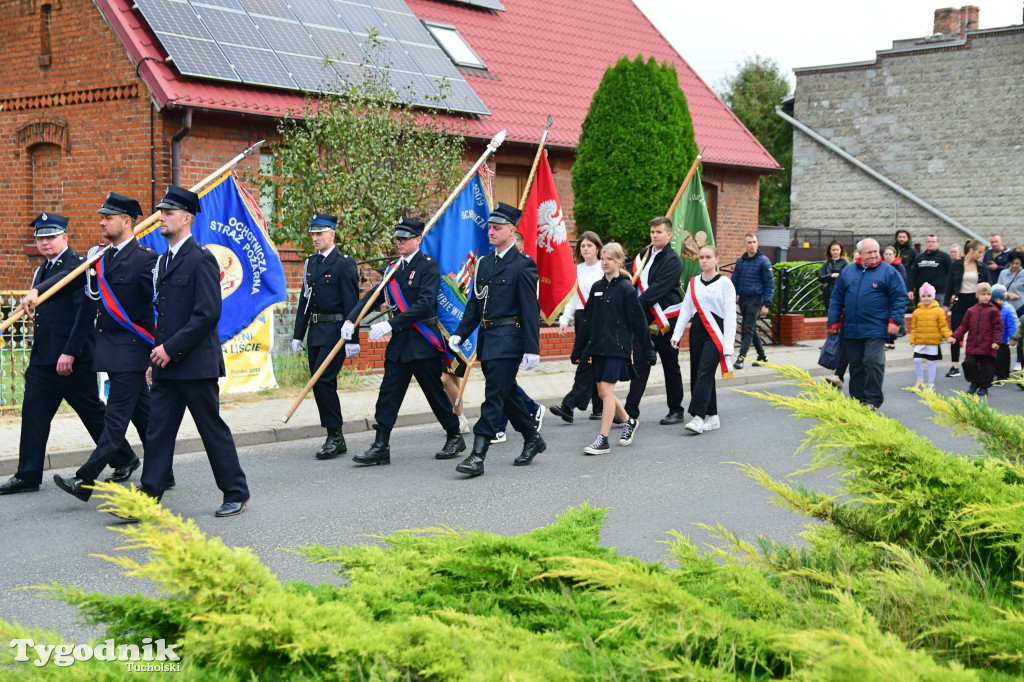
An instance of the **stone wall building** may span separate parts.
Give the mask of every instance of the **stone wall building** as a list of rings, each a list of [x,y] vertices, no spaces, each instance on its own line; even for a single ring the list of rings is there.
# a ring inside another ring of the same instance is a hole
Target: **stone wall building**
[[[933,36],[895,41],[891,49],[877,52],[872,61],[797,69],[795,95],[782,110],[805,128],[794,129],[791,227],[795,230],[854,230],[857,237],[875,236],[890,244],[896,229],[906,229],[920,246],[929,232],[939,235],[943,249],[970,236],[954,222],[987,240],[992,233],[1002,234],[1007,245],[1024,244],[1024,36],[1024,24],[983,30],[978,23],[978,7],[936,10]],[[877,178],[843,157],[836,147],[882,176]],[[885,182],[889,181],[936,210],[925,209]]]

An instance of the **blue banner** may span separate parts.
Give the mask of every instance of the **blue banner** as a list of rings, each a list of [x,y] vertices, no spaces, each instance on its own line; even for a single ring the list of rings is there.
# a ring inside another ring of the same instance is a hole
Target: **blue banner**
[[[286,299],[286,282],[282,263],[265,232],[262,215],[252,198],[238,183],[234,175],[230,173],[201,198],[201,212],[195,216],[191,233],[197,242],[207,246],[219,262],[223,304],[218,330],[221,343],[225,343],[247,327],[267,308]],[[139,240],[161,254],[167,250],[167,241],[155,230]]]
[[[480,256],[493,249],[488,240],[489,207],[479,176],[474,176],[431,229],[421,243],[421,251],[438,261],[442,276],[438,300],[437,317],[447,337],[453,334],[464,316],[467,299],[471,292],[475,265]],[[467,360],[476,353],[477,332],[475,330],[461,345],[462,359]],[[446,344],[446,353],[451,354]]]

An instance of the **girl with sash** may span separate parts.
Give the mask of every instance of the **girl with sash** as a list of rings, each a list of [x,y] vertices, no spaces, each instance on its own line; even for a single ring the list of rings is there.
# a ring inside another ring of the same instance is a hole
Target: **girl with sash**
[[[559,335],[565,337],[571,324],[579,329],[591,287],[604,275],[599,261],[599,257],[603,244],[599,236],[591,231],[585,231],[576,243],[575,253],[577,262],[577,283],[572,297],[566,305],[559,317]],[[550,411],[568,423],[572,423],[575,409],[585,410],[589,402],[593,403],[591,419],[602,419],[602,402],[597,392],[593,374],[593,366],[588,363],[581,363],[577,367],[572,388],[559,405],[550,406]]]
[[[688,411],[693,417],[684,427],[695,434],[720,428],[715,382],[715,371],[720,368],[724,378],[731,378],[733,346],[736,332],[736,294],[731,280],[718,272],[718,256],[716,247],[705,246],[700,249],[698,260],[702,273],[690,280],[671,344],[677,350],[684,330],[692,318],[689,338],[691,399]]]
[[[604,276],[592,286],[577,333],[571,358],[574,365],[590,362],[603,407],[600,433],[593,443],[584,448],[584,453],[590,455],[606,454],[611,452],[608,437],[615,415],[623,423],[619,446],[631,445],[639,420],[629,416],[614,392],[616,382],[629,380],[634,377],[633,370],[632,350],[634,342],[645,352],[647,360],[653,363],[655,351],[644,313],[628,273],[623,269],[625,254],[621,245],[611,242],[601,249],[601,265]]]

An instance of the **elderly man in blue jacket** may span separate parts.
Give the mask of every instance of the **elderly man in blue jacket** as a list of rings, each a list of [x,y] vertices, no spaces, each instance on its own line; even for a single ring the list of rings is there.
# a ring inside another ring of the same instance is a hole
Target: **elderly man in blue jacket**
[[[850,368],[849,395],[877,412],[884,399],[882,389],[885,365],[885,344],[889,335],[897,332],[906,310],[907,290],[903,278],[897,270],[882,260],[878,241],[866,238],[860,246],[861,260],[843,269],[835,284],[828,312],[828,333],[836,334],[842,325],[844,343]]]

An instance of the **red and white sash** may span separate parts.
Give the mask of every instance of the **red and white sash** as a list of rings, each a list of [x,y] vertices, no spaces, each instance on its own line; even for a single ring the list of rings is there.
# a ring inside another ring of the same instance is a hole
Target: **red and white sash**
[[[692,277],[689,283],[688,292],[695,310],[710,337],[718,350],[721,370],[724,378],[731,378],[732,372],[724,353],[722,337],[723,331],[718,328],[705,312],[701,306],[697,293],[697,277]]]

